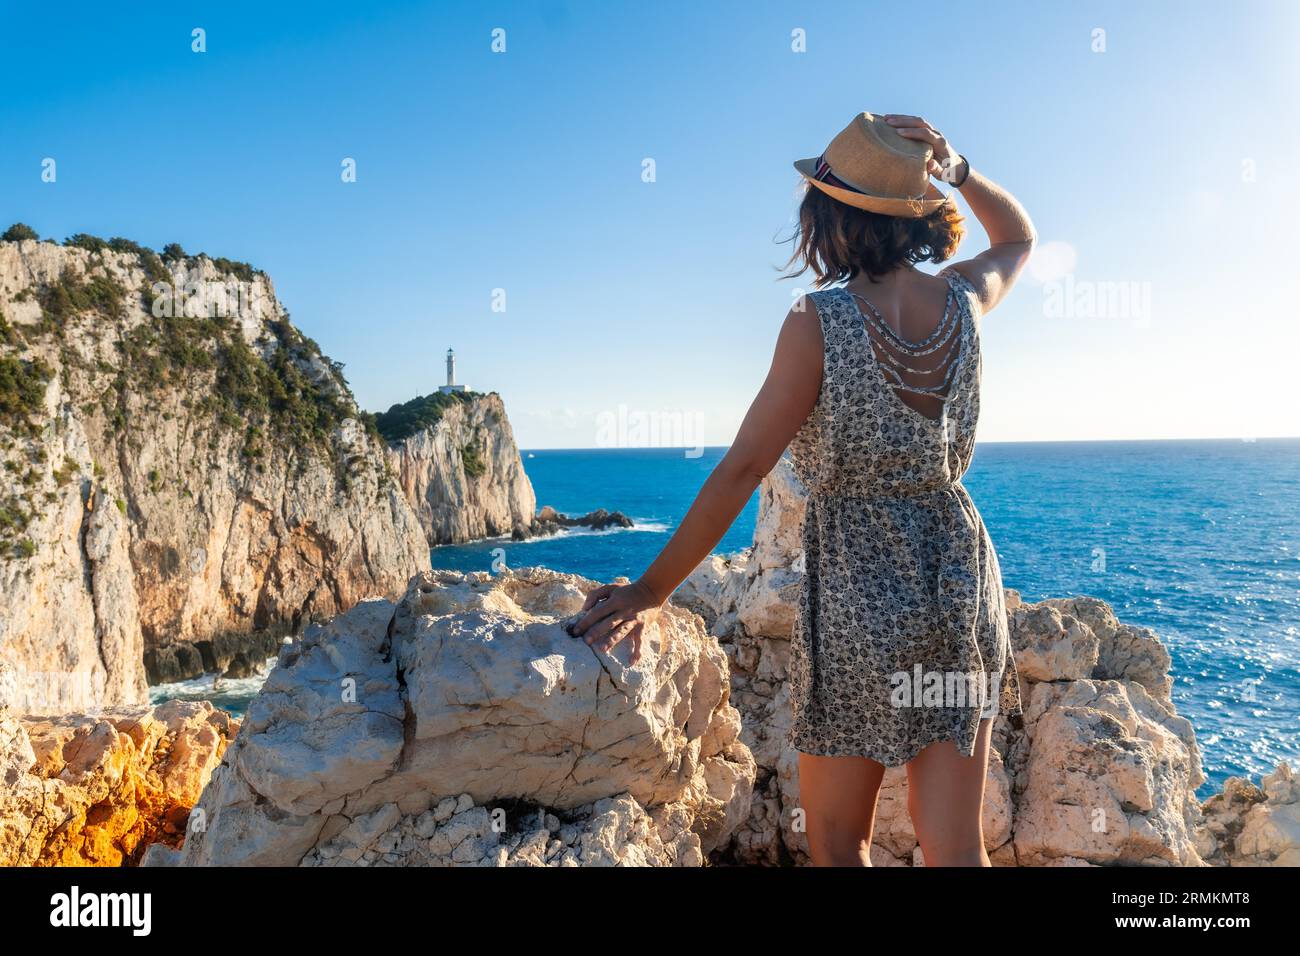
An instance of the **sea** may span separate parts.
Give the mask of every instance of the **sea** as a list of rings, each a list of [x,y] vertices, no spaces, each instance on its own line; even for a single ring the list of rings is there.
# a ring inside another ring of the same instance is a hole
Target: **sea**
[[[972,466],[963,479],[986,523],[1000,559],[1005,586],[1017,589],[1026,601],[1087,594],[1110,602],[1122,621],[1154,628],[1172,652],[1175,707],[1195,725],[1207,777],[1201,797],[1219,789],[1228,775],[1257,777],[1285,759],[1300,770],[1300,439],[977,444]],[[528,542],[495,539],[432,549],[431,565],[456,570],[490,570],[495,560],[513,567],[540,565],[601,580],[638,575],[661,550],[725,448],[705,448],[703,454],[657,449],[524,450],[524,463],[539,500],[567,514],[582,514],[599,507],[622,511],[634,520],[635,527],[597,532],[578,528]],[[264,677],[213,684],[211,677],[151,688],[154,700],[178,697],[209,699],[239,714]],[[756,494],[715,550],[726,555],[750,546],[757,513]]]

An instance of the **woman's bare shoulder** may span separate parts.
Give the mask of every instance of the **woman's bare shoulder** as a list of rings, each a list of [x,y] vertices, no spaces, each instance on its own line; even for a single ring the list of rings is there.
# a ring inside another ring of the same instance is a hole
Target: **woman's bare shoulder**
[[[824,291],[803,294],[793,303],[784,320],[781,332],[783,338],[788,338],[793,342],[809,345],[814,344],[821,349],[823,335],[822,326],[822,316],[819,310],[819,301],[824,309],[825,295]]]

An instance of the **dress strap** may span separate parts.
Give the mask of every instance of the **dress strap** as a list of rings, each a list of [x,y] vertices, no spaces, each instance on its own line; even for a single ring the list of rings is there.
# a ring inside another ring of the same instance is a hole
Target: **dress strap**
[[[970,310],[973,314],[981,313],[981,306],[978,291],[970,280],[951,265],[939,271],[938,275],[943,276],[948,282],[952,290],[965,294],[968,298]]]

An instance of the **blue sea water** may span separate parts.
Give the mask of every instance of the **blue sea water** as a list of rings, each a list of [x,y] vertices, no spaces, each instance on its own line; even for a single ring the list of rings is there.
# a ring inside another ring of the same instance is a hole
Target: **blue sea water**
[[[979,444],[965,482],[985,520],[1001,560],[1005,585],[1019,590],[1028,601],[1087,593],[1110,602],[1122,620],[1154,628],[1171,649],[1176,707],[1195,724],[1208,778],[1202,796],[1219,787],[1229,774],[1257,777],[1285,758],[1300,766],[1300,439],[1194,441]],[[434,567],[487,571],[498,548],[509,566],[541,565],[598,579],[638,575],[658,553],[725,449],[711,448],[695,459],[676,449],[539,450],[523,454],[540,503],[573,515],[601,507],[623,511],[636,520],[637,528],[599,533],[579,532],[523,543],[499,540],[433,549]],[[758,510],[755,495],[716,550],[727,554],[749,546]]]

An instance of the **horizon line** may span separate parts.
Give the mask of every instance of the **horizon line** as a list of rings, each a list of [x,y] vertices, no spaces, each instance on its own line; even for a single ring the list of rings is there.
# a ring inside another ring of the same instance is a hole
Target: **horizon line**
[[[986,441],[975,441],[976,446],[1011,445],[1101,444],[1127,444],[1171,442],[1230,442],[1249,444],[1265,441],[1300,441],[1300,435],[1269,435],[1244,437],[1238,436],[1090,439],[1029,439]],[[697,449],[707,450],[728,449],[730,445],[695,445],[673,446],[652,445],[632,446],[521,446],[517,448],[521,452],[546,451],[582,451],[586,452],[603,451],[637,451],[646,450],[681,451]]]

